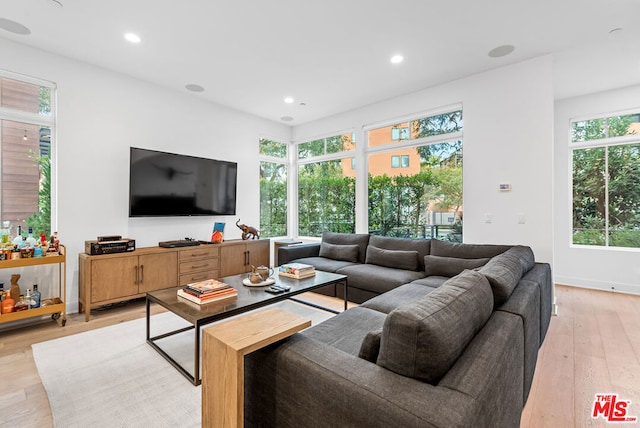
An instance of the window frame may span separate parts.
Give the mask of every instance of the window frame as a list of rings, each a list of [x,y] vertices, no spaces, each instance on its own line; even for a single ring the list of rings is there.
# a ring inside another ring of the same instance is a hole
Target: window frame
[[[298,196],[299,194],[299,177],[300,167],[305,165],[330,161],[341,161],[344,159],[355,159],[355,166],[353,160],[348,163],[356,168],[350,169],[355,172],[356,190],[356,206],[354,214],[355,222],[355,227],[357,228],[357,203],[358,171],[357,160],[360,146],[357,142],[356,137],[357,133],[353,127],[341,130],[327,133],[292,142],[291,153],[291,171],[295,170],[295,174],[291,174],[290,187],[290,195],[289,199],[292,209],[289,212],[292,222],[292,227],[291,231],[296,231],[293,235],[295,238],[300,237],[313,240],[320,239],[319,237],[300,235],[299,210],[296,208],[294,213],[293,208],[299,206]],[[353,148],[346,150],[333,153],[326,153],[326,140],[325,143],[325,153],[321,155],[311,156],[300,158],[299,146],[306,143],[335,137],[342,135],[350,135]]]
[[[57,137],[57,84],[54,82],[1,69],[0,70],[0,78],[6,78],[50,89],[50,106],[51,110],[49,115],[45,115],[17,110],[0,106],[0,120],[6,120],[25,123],[49,128],[50,132],[50,150],[49,154],[50,166],[50,225],[52,233],[58,229],[58,220],[57,197],[58,192],[57,167],[58,162]]]
[[[273,239],[277,239],[289,236],[292,229],[292,225],[291,212],[292,208],[291,181],[293,177],[291,175],[292,168],[291,164],[292,160],[292,151],[291,142],[285,140],[281,138],[263,135],[258,138],[258,167],[259,169],[262,162],[266,162],[284,165],[286,174],[286,202],[287,206],[285,211],[287,216],[286,223],[286,234],[282,236],[274,236],[269,238]],[[266,140],[282,144],[284,144],[286,148],[286,154],[284,158],[275,156],[260,154],[260,143],[262,140]],[[261,210],[259,213],[259,218],[261,218]],[[260,200],[262,195],[260,194]]]
[[[609,194],[609,148],[613,147],[629,145],[640,145],[640,134],[633,134],[580,141],[573,141],[573,123],[582,122],[636,114],[640,113],[640,107],[636,108],[584,116],[573,117],[569,119],[567,140],[569,152],[568,160],[569,188],[568,192],[569,196],[568,200],[569,208],[569,248],[589,249],[611,251],[625,251],[640,252],[640,247],[620,247],[610,245]],[[605,223],[604,230],[605,241],[604,245],[600,245],[578,244],[574,243],[574,228],[573,223],[574,201],[574,152],[578,150],[604,148],[604,187],[605,199],[604,203],[605,209],[604,219]]]
[[[461,111],[464,119],[464,109],[462,103],[457,103],[444,106],[434,110],[424,111],[365,125],[363,129],[364,136],[362,146],[363,157],[361,164],[363,171],[361,177],[364,176],[364,183],[356,183],[356,209],[362,211],[357,213],[356,219],[360,218],[364,220],[364,224],[356,224],[356,233],[369,233],[368,198],[369,183],[368,178],[370,156],[378,154],[391,153],[405,149],[415,149],[425,146],[446,143],[458,140],[462,142],[462,146],[464,151],[464,124],[461,130],[425,137],[403,140],[391,140],[385,144],[371,146],[369,140],[369,133],[378,129],[387,127],[406,122],[410,123],[415,120]],[[363,203],[357,204],[359,195]],[[463,221],[463,235],[464,233],[464,219]]]

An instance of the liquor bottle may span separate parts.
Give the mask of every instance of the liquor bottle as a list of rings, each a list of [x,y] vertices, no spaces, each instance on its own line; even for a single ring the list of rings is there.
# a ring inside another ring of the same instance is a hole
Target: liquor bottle
[[[3,314],[14,312],[15,308],[15,301],[12,299],[10,294],[6,294],[4,299],[1,304],[0,311]]]
[[[31,308],[36,308],[40,307],[41,299],[41,294],[39,290],[38,291],[38,286],[39,285],[35,284],[33,285],[33,289],[31,292],[31,299],[33,302]]]
[[[20,248],[24,243],[23,241],[21,225],[19,225],[18,228],[18,232],[16,236],[13,240],[13,244],[19,247],[17,248]]]
[[[33,231],[32,227],[29,227],[28,230],[28,235],[25,241],[28,247],[34,247],[36,242],[36,240],[33,236]]]
[[[14,311],[17,312],[27,310],[29,306],[27,300],[26,300],[24,295],[20,295],[19,299],[15,304]]]
[[[27,289],[25,295],[25,301],[27,305],[27,309],[32,309],[36,307],[35,305],[35,301],[32,290],[31,289]]]

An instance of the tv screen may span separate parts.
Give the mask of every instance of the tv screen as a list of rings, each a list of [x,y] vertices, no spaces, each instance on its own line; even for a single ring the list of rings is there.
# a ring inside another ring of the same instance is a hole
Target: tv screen
[[[130,147],[130,158],[129,217],[164,216],[230,215],[236,214],[237,163]]]

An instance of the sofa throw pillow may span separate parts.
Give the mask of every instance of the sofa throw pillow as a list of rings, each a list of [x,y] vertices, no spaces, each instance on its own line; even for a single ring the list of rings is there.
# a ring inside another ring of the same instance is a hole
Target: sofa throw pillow
[[[377,364],[401,375],[418,379],[435,384],[449,371],[469,343],[491,316],[493,309],[493,298],[490,285],[484,276],[475,271],[465,270],[464,272],[450,279],[441,286],[424,297],[395,309],[387,315],[383,327]]]
[[[343,245],[331,244],[326,242],[322,242],[320,247],[319,256],[335,260],[354,262],[354,263],[358,261],[359,247],[358,245]]]
[[[506,251],[513,246],[508,245],[478,244],[453,243],[436,239],[432,239],[430,253],[428,254],[438,256],[462,258],[472,259],[479,258],[491,258]]]
[[[416,270],[422,271],[424,268],[423,264],[424,256],[430,254],[431,239],[422,239],[404,238],[372,235],[369,241],[369,245],[382,249],[390,250],[413,251],[418,251],[418,267]]]
[[[375,364],[378,357],[380,346],[380,342],[382,333],[382,329],[372,331],[368,332],[361,344],[359,352],[358,357],[366,360]]]
[[[535,264],[535,257],[531,248],[527,246],[515,246],[507,252],[518,257],[522,268],[522,275],[532,269]]]
[[[474,269],[484,265],[491,259],[489,258],[468,259],[428,255],[424,257],[425,269],[426,276],[437,276],[454,277],[466,269]]]
[[[486,277],[490,283],[494,298],[494,302],[497,307],[503,304],[509,297],[517,285],[523,273],[523,265],[520,259],[521,251],[513,248],[503,253],[494,257],[478,271]]]
[[[367,234],[356,234],[342,233],[330,232],[325,230],[322,234],[322,242],[326,242],[330,244],[339,245],[358,245],[359,249],[358,262],[363,263],[365,262],[366,251],[370,236]]]
[[[418,266],[418,251],[388,250],[379,248],[369,245],[367,249],[366,262],[364,263],[393,268],[416,271]]]

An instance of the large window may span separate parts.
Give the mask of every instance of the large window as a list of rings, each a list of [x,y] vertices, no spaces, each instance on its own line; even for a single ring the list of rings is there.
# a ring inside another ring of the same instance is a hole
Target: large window
[[[2,221],[10,223],[11,235],[16,236],[19,226],[24,230],[31,227],[34,234],[44,233],[48,237],[51,231],[51,137],[54,133],[53,102],[54,88],[53,84],[0,71],[0,156],[1,162],[0,185],[0,206]]]
[[[572,152],[573,190],[573,225],[572,244],[609,247],[640,247],[640,112],[616,115],[572,122],[570,147]]]
[[[260,231],[262,237],[268,237],[287,236],[287,177],[288,173],[287,166],[287,144],[267,139],[260,139],[259,143],[260,163]]]
[[[370,129],[367,133],[369,207],[368,212],[369,232],[374,234],[415,238],[426,237],[462,242],[462,110],[456,110],[446,113],[427,116],[391,125]]]
[[[300,236],[320,236],[324,230],[336,232],[355,233],[355,164],[353,160],[355,145],[352,133],[348,133],[302,143],[298,145],[298,223]]]

